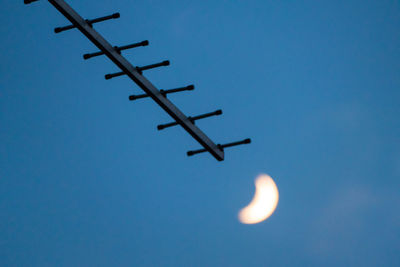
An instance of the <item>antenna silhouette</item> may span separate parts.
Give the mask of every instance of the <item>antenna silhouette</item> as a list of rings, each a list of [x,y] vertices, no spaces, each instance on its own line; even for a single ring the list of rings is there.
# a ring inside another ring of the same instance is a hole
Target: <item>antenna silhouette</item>
[[[106,80],[121,76],[126,75],[143,90],[145,94],[128,96],[130,101],[150,97],[166,112],[176,121],[170,123],[158,125],[158,131],[173,126],[179,125],[186,131],[196,140],[198,141],[203,148],[198,150],[188,151],[186,155],[190,156],[204,152],[208,152],[212,155],[219,161],[224,161],[224,148],[250,143],[251,139],[225,144],[216,144],[204,133],[195,125],[195,121],[213,116],[217,116],[222,114],[222,110],[219,110],[201,115],[188,117],[175,106],[172,102],[167,99],[167,94],[180,92],[194,90],[194,85],[168,90],[158,89],[148,80],[142,74],[144,71],[163,66],[169,66],[170,62],[166,60],[159,63],[143,66],[133,66],[126,58],[122,56],[121,51],[149,45],[149,41],[145,41],[123,46],[113,46],[101,35],[93,28],[94,24],[108,20],[120,18],[120,13],[115,13],[111,15],[89,20],[83,18],[63,0],[48,0],[57,10],[69,20],[73,24],[67,26],[54,28],[54,32],[59,33],[73,29],[77,29],[83,33],[100,51],[82,55],[85,60],[95,57],[105,55],[122,71],[105,75]],[[40,0],[24,0],[24,4],[30,4]]]

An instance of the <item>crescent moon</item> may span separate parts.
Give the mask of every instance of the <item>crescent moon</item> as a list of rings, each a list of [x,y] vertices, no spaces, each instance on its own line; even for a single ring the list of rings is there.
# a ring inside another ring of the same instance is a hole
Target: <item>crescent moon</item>
[[[278,204],[279,198],[279,194],[278,189],[275,183],[271,177],[267,175],[263,174],[258,176],[255,180],[255,188],[256,186],[255,194],[251,202],[247,206],[240,210],[238,217],[239,221],[244,224],[254,224],[259,223],[265,220],[271,216],[275,210]]]

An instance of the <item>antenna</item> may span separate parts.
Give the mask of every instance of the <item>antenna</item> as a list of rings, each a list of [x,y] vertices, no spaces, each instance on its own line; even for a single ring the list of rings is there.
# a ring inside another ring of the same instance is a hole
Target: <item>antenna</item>
[[[203,147],[202,149],[186,152],[190,156],[204,152],[208,152],[212,155],[219,161],[224,161],[224,148],[250,143],[251,139],[246,139],[242,141],[224,144],[224,145],[216,144],[203,132],[195,125],[195,121],[213,116],[217,116],[222,114],[222,110],[218,110],[208,113],[192,117],[188,117],[171,102],[167,98],[167,94],[175,93],[194,90],[194,85],[168,90],[158,89],[146,78],[142,75],[144,71],[163,66],[169,66],[171,62],[167,61],[144,66],[134,66],[120,53],[124,50],[136,48],[142,46],[148,46],[150,42],[146,40],[141,42],[123,46],[113,46],[101,35],[93,28],[94,24],[108,20],[120,18],[120,13],[115,13],[111,15],[92,19],[84,19],[63,0],[48,0],[54,7],[73,24],[55,28],[53,32],[58,33],[73,29],[77,29],[89,39],[100,51],[83,55],[84,60],[104,55],[108,57],[121,71],[105,75],[105,79],[111,79],[117,77],[126,75],[143,90],[145,94],[135,95],[128,96],[130,101],[148,97],[153,99],[160,107],[174,119],[174,122],[157,125],[158,131],[170,127],[179,125],[193,137]],[[24,4],[30,4],[40,0],[24,0]]]

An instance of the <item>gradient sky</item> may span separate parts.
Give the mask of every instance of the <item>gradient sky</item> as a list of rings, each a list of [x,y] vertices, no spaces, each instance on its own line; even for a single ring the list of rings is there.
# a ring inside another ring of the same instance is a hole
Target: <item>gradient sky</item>
[[[120,11],[121,19],[98,24],[94,27],[116,46],[149,39],[151,46],[128,51],[124,55],[136,65],[145,65],[167,59],[171,60],[171,66],[149,71],[144,75],[160,88],[173,88],[194,83],[197,90],[169,96],[171,100],[189,116],[222,108],[225,115],[200,121],[196,124],[219,144],[252,137],[252,145],[226,149],[226,160],[221,163],[205,153],[189,159],[185,152],[200,147],[186,132],[177,127],[160,132],[156,131],[156,124],[172,121],[151,99],[129,102],[128,95],[142,91],[126,77],[105,81],[102,75],[119,70],[104,56],[83,62],[82,54],[98,50],[76,30],[54,35],[52,28],[69,24],[46,0],[25,6],[22,1],[1,1],[0,30],[1,35],[0,94],[0,266],[400,266],[400,12],[400,3],[394,0],[276,1],[165,1],[159,0],[67,1],[82,15],[90,19]],[[254,192],[254,178],[260,173],[267,173],[275,179],[280,191],[280,202],[274,216],[259,225],[241,225],[237,219],[237,212],[250,201]]]

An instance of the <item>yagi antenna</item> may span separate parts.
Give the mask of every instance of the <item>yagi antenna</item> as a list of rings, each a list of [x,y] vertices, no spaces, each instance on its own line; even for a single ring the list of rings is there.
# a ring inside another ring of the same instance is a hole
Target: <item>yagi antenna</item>
[[[94,24],[105,21],[119,18],[120,14],[118,13],[94,19],[84,19],[63,0],[48,0],[54,7],[72,23],[72,25],[54,28],[54,32],[59,33],[73,29],[77,29],[83,33],[100,51],[83,55],[84,60],[104,55],[108,57],[121,71],[105,75],[106,80],[121,76],[127,76],[143,90],[144,94],[128,96],[131,101],[148,97],[153,99],[160,107],[174,119],[174,122],[158,125],[158,131],[170,127],[179,125],[193,137],[204,148],[187,152],[187,155],[190,156],[204,152],[208,152],[212,155],[219,161],[224,161],[224,148],[245,144],[249,144],[252,140],[248,139],[241,141],[224,144],[216,144],[204,133],[195,125],[195,121],[213,116],[217,116],[222,114],[221,109],[216,111],[192,117],[188,117],[175,106],[172,102],[167,99],[167,94],[175,93],[194,90],[194,85],[173,89],[165,90],[163,89],[159,90],[148,80],[142,75],[144,71],[163,66],[169,66],[171,62],[167,61],[144,66],[134,66],[120,53],[124,50],[150,45],[148,40],[123,46],[113,46],[101,35],[93,28]],[[40,0],[24,0],[24,4],[30,4]]]

